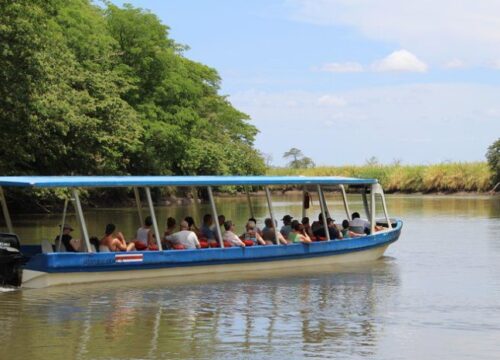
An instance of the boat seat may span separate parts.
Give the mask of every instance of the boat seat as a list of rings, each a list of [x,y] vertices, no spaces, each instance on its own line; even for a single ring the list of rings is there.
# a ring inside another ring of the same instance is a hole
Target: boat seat
[[[44,241],[43,239],[41,243],[42,253],[53,253],[54,251],[54,250],[51,243],[48,240],[45,239]],[[64,246],[63,244],[62,246]]]
[[[216,242],[212,242],[210,243],[210,247],[215,248],[220,248],[220,245],[218,241]],[[231,242],[224,240],[223,243],[225,248],[232,247],[232,246]]]
[[[110,252],[110,248],[109,250],[108,246],[104,245],[100,245],[99,248],[99,252]]]
[[[209,248],[209,244],[208,241],[204,241],[200,240],[199,242],[200,244],[200,248],[204,249],[205,248]]]
[[[135,249],[139,251],[143,250],[147,250],[148,248],[149,247],[142,242],[137,240],[132,242],[134,243],[135,246]]]

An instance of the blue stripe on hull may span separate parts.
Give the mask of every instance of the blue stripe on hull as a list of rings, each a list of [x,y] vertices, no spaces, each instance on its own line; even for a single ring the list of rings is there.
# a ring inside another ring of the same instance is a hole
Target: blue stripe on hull
[[[392,243],[398,239],[402,228],[402,222],[398,221],[397,227],[391,231],[379,233],[369,236],[338,241],[322,242],[317,242],[309,244],[302,244],[259,246],[242,248],[236,247],[220,249],[153,251],[118,253],[62,253],[38,254],[32,257],[25,267],[26,269],[52,273],[81,272],[94,272],[151,269],[196,266],[275,261],[310,258],[336,255],[367,250]],[[142,254],[144,258],[139,262],[116,262],[115,254],[125,255]]]

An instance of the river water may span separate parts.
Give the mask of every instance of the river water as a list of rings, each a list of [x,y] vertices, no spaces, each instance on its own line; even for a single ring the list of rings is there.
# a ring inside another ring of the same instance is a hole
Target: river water
[[[500,198],[484,196],[387,196],[390,215],[404,219],[404,227],[400,240],[391,246],[381,260],[360,265],[337,268],[300,270],[269,274],[243,274],[227,279],[211,276],[188,281],[184,279],[123,282],[33,290],[1,290],[0,295],[0,359],[306,359],[498,359],[500,355]],[[130,237],[138,225],[135,209],[103,209],[87,211],[86,216],[91,234],[101,234],[106,222],[113,222]],[[57,232],[58,217],[41,215],[13,221],[25,244],[43,238],[53,239]],[[241,229],[249,215],[246,198],[218,198],[218,210],[235,221]],[[300,198],[291,195],[274,197],[275,214],[280,217],[287,213],[297,216],[301,215]],[[179,217],[195,214],[194,206],[160,207],[157,214],[162,226],[167,216]],[[338,197],[329,194],[330,209],[338,223],[345,217]],[[254,198],[254,211],[260,225],[267,214],[265,198]],[[354,201],[351,211],[362,209],[362,202]],[[315,203],[309,214],[315,217],[319,210]],[[203,205],[199,211],[203,213],[209,208]],[[75,225],[74,215],[67,220]]]

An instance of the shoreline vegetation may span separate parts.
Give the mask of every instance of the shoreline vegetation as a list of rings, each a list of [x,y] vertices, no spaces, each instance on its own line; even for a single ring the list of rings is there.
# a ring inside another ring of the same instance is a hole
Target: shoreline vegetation
[[[280,168],[271,168],[267,171],[267,175],[282,176],[293,175],[316,176],[337,176],[367,178],[377,178],[386,193],[456,193],[460,192],[479,193],[488,193],[494,188],[491,183],[492,172],[486,162],[472,162],[470,163],[447,163],[427,165],[402,165],[398,164],[388,165],[380,165],[346,166],[330,167],[322,166],[304,169]]]

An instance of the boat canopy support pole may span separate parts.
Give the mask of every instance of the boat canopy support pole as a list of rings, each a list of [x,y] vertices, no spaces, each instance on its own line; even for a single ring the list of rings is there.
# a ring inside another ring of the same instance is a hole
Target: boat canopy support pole
[[[306,213],[307,212],[306,209],[305,205],[306,199],[306,189],[305,184],[302,189],[302,218],[306,217],[307,216]]]
[[[144,221],[142,211],[142,205],[139,191],[140,190],[136,187],[133,188],[138,213],[140,225],[141,227],[144,223]]]
[[[327,217],[331,217],[329,211],[328,207],[324,193],[323,188],[321,188],[320,196],[321,196],[323,203],[325,211],[325,213]]]
[[[219,225],[218,224],[218,216],[211,185],[207,187],[211,207],[212,211],[212,215],[214,220],[217,224],[215,227],[220,247],[220,248],[224,248],[224,245],[221,230]]]
[[[72,190],[74,205],[77,215],[78,221],[80,228],[81,232],[83,236],[87,252],[92,252],[92,249],[90,245],[89,237],[87,228],[80,201],[78,191],[77,189],[72,189]]]
[[[350,211],[348,203],[347,196],[345,188],[346,187],[342,184],[339,185],[339,186],[341,190],[344,206],[346,213],[347,218],[349,221],[353,220],[351,218]]]
[[[328,241],[331,241],[329,231],[327,224],[327,215],[326,211],[325,202],[323,195],[322,188],[321,190],[321,185],[318,184],[317,186],[318,198],[319,196],[321,210],[323,226],[325,230],[325,235]]]
[[[372,199],[374,199],[375,195],[376,194],[380,195],[382,202],[385,219],[386,219],[388,226],[389,229],[392,229],[392,225],[388,214],[386,202],[384,192],[381,185],[377,183],[372,185],[371,191],[373,195],[372,194]]]
[[[273,211],[272,201],[270,192],[268,186],[264,186],[267,200],[268,206],[271,219],[275,233],[275,243],[276,245],[280,244],[279,239],[279,232],[277,228],[277,224]]]
[[[253,206],[249,191],[249,190],[247,186],[245,186],[245,190],[247,198],[249,208],[251,216],[251,218],[255,218],[255,215]]]
[[[191,189],[191,193],[193,197],[194,212],[195,214],[194,216],[199,224],[203,224],[203,216],[199,208],[199,203],[198,190],[196,187],[192,187]]]
[[[162,251],[162,243],[159,231],[155,213],[152,199],[151,192],[149,187],[145,187],[145,189],[150,215],[152,219],[155,237],[156,241],[159,251]]]
[[[376,214],[375,194],[373,184],[371,187],[370,199],[371,197],[371,209],[370,218],[371,229],[370,234],[374,234],[375,230],[376,222],[375,218]]]
[[[371,219],[372,217],[372,215],[370,213],[370,208],[368,204],[367,195],[367,190],[365,186],[363,189],[362,195],[363,203],[365,211],[366,217],[367,219]]]
[[[10,233],[14,233],[14,232],[9,211],[7,206],[6,201],[2,187],[0,187],[0,200],[4,217],[7,228],[9,232]]]
[[[64,229],[64,225],[66,222],[66,217],[69,200],[66,197],[63,209],[63,213],[60,227],[60,231],[58,240],[56,246],[56,251],[59,252],[60,252],[61,248],[62,238]]]

